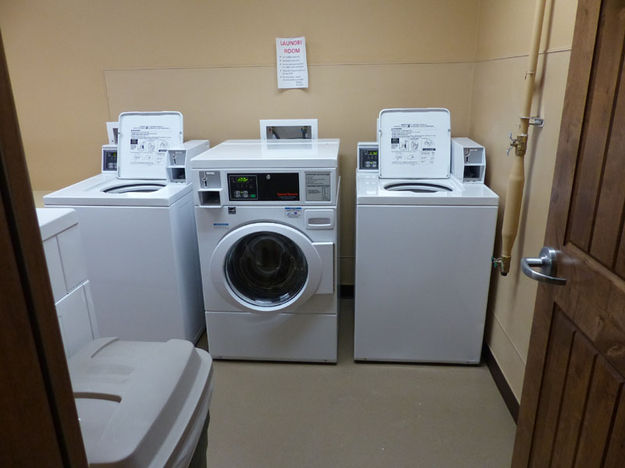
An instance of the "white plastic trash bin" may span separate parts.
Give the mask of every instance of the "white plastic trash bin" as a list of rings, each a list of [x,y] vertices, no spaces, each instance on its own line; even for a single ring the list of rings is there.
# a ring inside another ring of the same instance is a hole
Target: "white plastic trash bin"
[[[184,340],[170,340],[166,342],[147,342],[121,341],[114,338],[102,338],[92,342],[69,359],[69,368],[83,439],[90,467],[185,467],[189,465],[206,420],[212,393],[212,360],[209,354]]]

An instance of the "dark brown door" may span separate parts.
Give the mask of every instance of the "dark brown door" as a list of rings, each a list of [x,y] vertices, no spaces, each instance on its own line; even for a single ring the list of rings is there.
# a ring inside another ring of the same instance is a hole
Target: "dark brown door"
[[[60,334],[28,177],[2,43],[0,36],[0,326],[0,467],[80,467],[87,466],[79,425]]]
[[[522,397],[513,461],[513,467],[540,466],[625,467],[625,254],[625,77],[623,73],[625,33],[625,0],[579,0],[578,10],[562,122],[545,244],[560,251],[557,263],[557,276],[568,279],[565,286],[542,284],[538,292]]]

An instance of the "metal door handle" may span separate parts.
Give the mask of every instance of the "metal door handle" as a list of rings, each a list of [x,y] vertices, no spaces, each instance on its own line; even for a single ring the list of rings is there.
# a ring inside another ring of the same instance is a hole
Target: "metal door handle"
[[[551,284],[560,285],[565,285],[567,281],[566,278],[556,277],[556,259],[558,252],[556,249],[549,247],[543,247],[540,252],[538,258],[526,257],[522,258],[521,263],[522,270],[525,275],[535,280]],[[533,267],[540,267],[540,272],[531,268]]]

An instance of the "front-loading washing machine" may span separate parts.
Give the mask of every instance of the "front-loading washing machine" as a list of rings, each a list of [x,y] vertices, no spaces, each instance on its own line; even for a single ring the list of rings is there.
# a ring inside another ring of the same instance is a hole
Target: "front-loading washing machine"
[[[256,140],[232,140],[221,143],[191,160],[190,164],[196,204],[195,212],[200,258],[209,349],[213,358],[263,360],[337,362],[338,275],[338,205],[340,181],[337,172],[339,141],[334,139],[292,140],[276,143]]]
[[[105,172],[44,196],[44,206],[74,208],[79,219],[88,273],[91,280],[93,302],[98,329],[101,336],[115,336],[123,339],[160,341],[175,338],[197,341],[204,329],[201,283],[193,207],[193,192],[191,184],[167,181],[166,151],[173,148],[201,150],[209,147],[208,141],[200,140],[186,146],[182,144],[182,115],[176,111],[120,114],[119,143],[116,172]]]
[[[359,360],[456,363],[479,363],[481,354],[498,202],[498,196],[483,183],[466,183],[451,174],[449,112],[443,109],[383,110],[380,116],[380,142],[359,145],[356,180],[356,229],[354,359]]]

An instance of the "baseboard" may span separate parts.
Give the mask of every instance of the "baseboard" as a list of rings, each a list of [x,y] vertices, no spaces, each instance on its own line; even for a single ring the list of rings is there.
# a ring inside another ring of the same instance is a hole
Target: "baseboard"
[[[353,298],[354,296],[354,285],[340,285],[339,289],[340,295],[340,297],[345,298]]]
[[[483,359],[489,369],[495,383],[515,423],[518,421],[519,404],[511,388],[505,378],[489,347],[485,343],[482,351]]]

